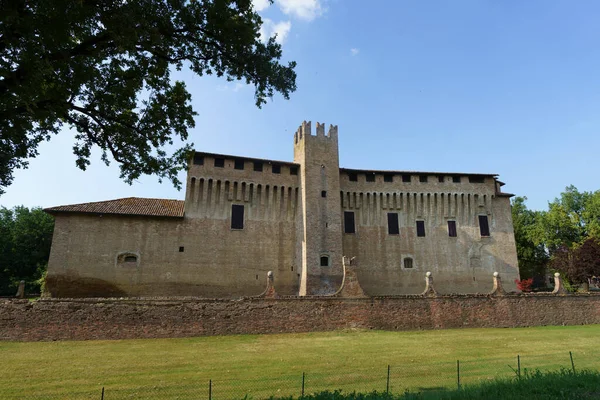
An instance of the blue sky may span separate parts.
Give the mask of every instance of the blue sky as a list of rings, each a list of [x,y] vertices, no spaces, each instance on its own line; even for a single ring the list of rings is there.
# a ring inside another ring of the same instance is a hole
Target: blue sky
[[[278,94],[261,109],[255,108],[252,87],[210,77],[198,77],[186,72],[180,74],[193,96],[193,106],[199,114],[189,137],[197,150],[291,161],[293,156],[293,132],[304,119],[339,125],[340,165],[347,168],[497,173],[506,184],[505,191],[529,197],[528,207],[541,210],[570,183],[582,190],[598,190],[600,135],[600,3],[596,1],[432,1],[276,0],[272,6],[263,0],[255,0],[255,5],[265,19],[265,35],[278,32],[286,60],[297,60],[298,89],[287,102]],[[120,180],[117,166],[105,167],[97,151],[87,172],[76,169],[72,152],[73,134],[66,131],[40,146],[40,156],[30,162],[30,169],[16,171],[14,183],[0,199],[0,205],[50,206],[133,196],[183,199],[184,192],[175,190],[169,182],[158,183],[156,177],[145,177],[130,186]]]

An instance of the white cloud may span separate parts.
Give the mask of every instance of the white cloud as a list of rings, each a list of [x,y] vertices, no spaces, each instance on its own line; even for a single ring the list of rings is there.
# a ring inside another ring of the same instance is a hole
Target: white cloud
[[[253,6],[255,11],[259,12],[264,10],[270,6],[270,4],[269,0],[252,0]]]
[[[272,36],[276,35],[276,40],[278,44],[283,44],[287,37],[291,29],[291,21],[283,21],[275,23],[275,22],[267,18],[264,18],[260,33],[261,35],[261,40],[264,41],[268,40]]]
[[[351,48],[350,51],[352,56],[355,56],[359,54],[360,50],[357,48]]]
[[[324,10],[321,4],[320,0],[276,0],[276,2],[279,6],[282,12],[287,15],[291,15],[304,20],[310,21],[319,16],[324,12]]]

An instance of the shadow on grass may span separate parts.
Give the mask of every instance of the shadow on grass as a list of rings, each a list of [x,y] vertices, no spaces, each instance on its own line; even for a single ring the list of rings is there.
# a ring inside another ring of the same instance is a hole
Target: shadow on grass
[[[471,385],[455,390],[426,390],[414,392],[407,392],[400,394],[389,394],[384,392],[358,393],[343,393],[338,390],[332,392],[327,391],[304,396],[302,400],[431,400],[435,399],[448,400],[487,400],[500,399],[533,400],[596,399],[600,398],[600,372],[586,370],[575,372],[564,369],[556,372],[542,372],[538,371],[528,372],[522,378],[503,379]],[[284,398],[271,398],[271,400],[294,400],[293,396]]]

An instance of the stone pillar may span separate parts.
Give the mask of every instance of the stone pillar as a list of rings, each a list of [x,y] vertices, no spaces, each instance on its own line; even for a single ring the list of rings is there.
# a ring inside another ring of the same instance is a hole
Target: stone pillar
[[[25,297],[25,281],[21,280],[19,284],[17,292],[15,296],[16,297],[22,299]]]
[[[437,293],[433,285],[433,280],[432,273],[428,271],[426,274],[425,278],[426,286],[424,291],[421,296],[432,297],[436,297]]]
[[[556,272],[554,275],[555,286],[553,292],[551,293],[559,295],[565,295],[568,293],[566,289],[564,287],[561,277],[560,278],[560,273]]]
[[[494,272],[493,275],[493,288],[491,293],[489,294],[497,296],[501,296],[505,295],[505,292],[502,286],[502,283],[501,278],[498,272]]]
[[[278,297],[274,285],[274,276],[272,271],[268,271],[267,276],[267,285],[265,291],[259,296],[266,298],[274,298]]]
[[[342,260],[343,270],[343,277],[341,285],[337,292],[336,291],[335,296],[349,298],[363,298],[367,296],[360,285],[356,272],[356,268],[355,257],[351,258],[344,256]]]

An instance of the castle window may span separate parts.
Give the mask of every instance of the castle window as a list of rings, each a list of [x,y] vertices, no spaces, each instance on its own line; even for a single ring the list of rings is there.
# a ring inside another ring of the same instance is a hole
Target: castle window
[[[403,259],[404,268],[408,269],[412,269],[413,267],[413,259],[409,257],[407,257]]]
[[[461,183],[461,177],[457,175],[453,176],[452,175],[452,179],[453,183]]]
[[[443,175],[439,175],[438,177],[438,181],[439,183],[443,183],[445,181],[445,177]]]
[[[253,168],[255,172],[262,172],[263,170],[263,163],[259,161],[255,161],[254,164]]]
[[[298,168],[294,166],[292,167],[290,167],[290,175],[298,175]]]
[[[419,237],[425,237],[425,225],[424,221],[420,220],[418,221],[416,221],[417,235]]]
[[[320,266],[323,267],[328,267],[329,265],[329,256],[325,255],[324,255],[320,257]]]
[[[281,172],[281,166],[277,164],[273,164],[272,167],[272,173],[275,174],[280,174]]]
[[[354,234],[355,232],[355,219],[354,212],[349,211],[345,211],[344,214],[344,232],[348,234]]]
[[[398,213],[389,213],[387,214],[388,222],[388,234],[393,235],[398,235],[399,233],[399,226]]]
[[[224,158],[215,158],[214,161],[214,167],[223,168],[225,163],[225,162]]]
[[[357,174],[355,173],[349,173],[348,175],[349,181],[355,182],[359,179],[357,179]]]
[[[391,174],[384,174],[384,182],[393,182],[393,175]]]
[[[240,170],[244,170],[244,160],[236,159],[234,162],[234,169]]]
[[[327,196],[327,191],[323,191],[325,190],[321,191],[321,197],[326,198]]]
[[[233,204],[232,206],[231,223],[231,229],[233,229],[240,230],[244,228],[244,206],[242,205]]]
[[[194,153],[193,164],[196,165],[203,165],[204,163],[204,156],[201,155],[196,153],[195,155]]]
[[[133,253],[127,252],[125,253],[121,253],[117,255],[117,257],[116,261],[118,266],[127,267],[137,267],[138,263],[138,256]]]
[[[179,248],[179,252],[184,252],[184,246],[180,246]]]
[[[447,220],[448,228],[448,233],[449,237],[457,237],[456,223],[457,222],[453,220],[449,220],[448,222]]]
[[[472,183],[484,183],[485,181],[485,177],[481,176],[469,176],[469,182]]]
[[[487,215],[479,215],[478,218],[479,219],[480,235],[483,237],[488,237],[490,236],[490,232],[489,228],[488,219]]]
[[[366,173],[366,182],[375,182],[375,174],[373,173]]]
[[[403,174],[402,177],[402,182],[406,183],[410,183],[411,181],[411,175],[405,174]]]
[[[427,183],[428,179],[427,175],[420,175],[419,177],[419,181],[422,183]]]

